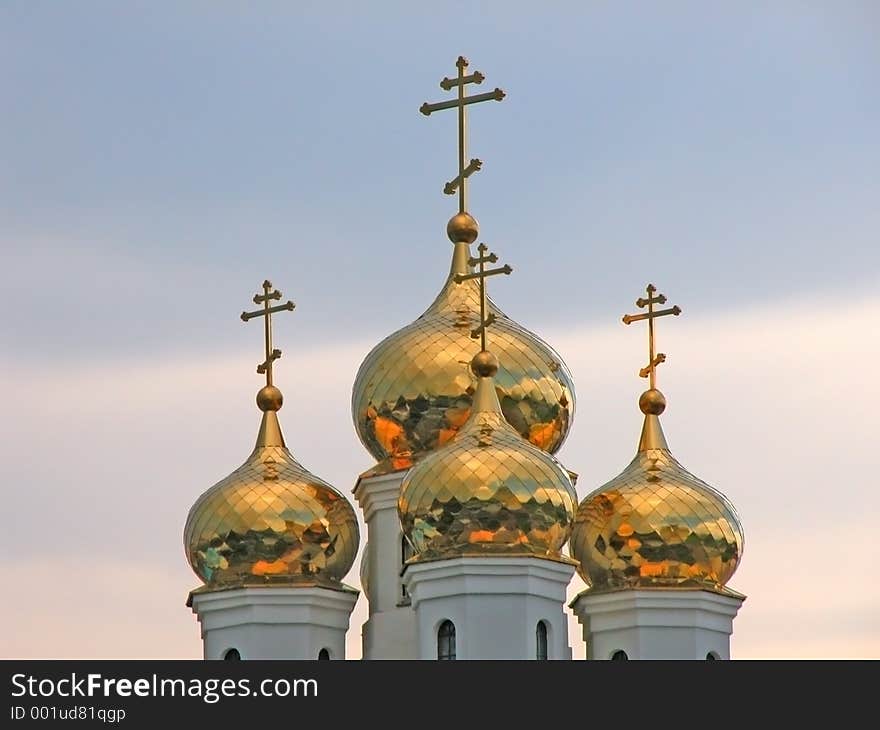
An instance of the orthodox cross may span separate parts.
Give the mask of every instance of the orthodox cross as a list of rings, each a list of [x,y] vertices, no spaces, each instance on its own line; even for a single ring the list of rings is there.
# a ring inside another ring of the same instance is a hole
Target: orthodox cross
[[[242,312],[241,318],[244,322],[257,317],[264,317],[265,353],[265,361],[257,366],[257,374],[266,374],[266,385],[273,386],[273,362],[281,357],[281,350],[273,348],[272,339],[271,314],[283,311],[293,311],[295,305],[291,300],[286,303],[270,307],[270,301],[282,299],[282,292],[273,289],[271,281],[265,280],[262,285],[263,294],[256,294],[253,298],[254,304],[263,304],[263,309],[251,312]]]
[[[458,283],[472,279],[478,279],[480,292],[480,323],[478,327],[472,330],[470,334],[471,338],[481,338],[481,350],[486,350],[486,329],[497,320],[495,315],[490,313],[487,318],[485,311],[486,307],[486,278],[500,274],[509,275],[513,268],[507,265],[493,269],[485,269],[486,263],[495,263],[499,260],[495,253],[488,253],[488,248],[483,242],[478,245],[478,257],[471,257],[468,262],[469,266],[478,266],[479,270],[475,273],[455,275],[454,280]]]
[[[458,153],[459,171],[458,176],[444,186],[444,193],[450,195],[459,192],[459,213],[465,213],[467,204],[466,190],[467,178],[481,168],[482,162],[478,159],[472,159],[466,164],[467,131],[466,126],[467,118],[465,106],[491,100],[501,101],[505,96],[505,92],[498,87],[491,92],[470,96],[465,94],[467,84],[481,84],[485,77],[478,71],[465,75],[469,60],[460,55],[456,62],[458,72],[456,78],[444,78],[440,83],[441,88],[447,92],[457,86],[457,98],[448,101],[433,103],[425,102],[420,108],[420,112],[427,116],[436,111],[454,108],[458,108]]]
[[[654,325],[654,319],[662,316],[671,315],[677,316],[681,314],[681,308],[676,306],[663,310],[654,310],[654,304],[666,304],[667,298],[662,294],[656,294],[656,288],[652,283],[646,286],[647,298],[639,298],[636,302],[636,306],[640,308],[648,308],[648,312],[634,315],[624,315],[622,320],[626,325],[643,320],[648,320],[649,358],[648,365],[640,370],[639,375],[644,378],[650,377],[650,388],[654,390],[656,383],[656,377],[655,373],[657,365],[666,361],[666,355],[662,353],[655,354]]]

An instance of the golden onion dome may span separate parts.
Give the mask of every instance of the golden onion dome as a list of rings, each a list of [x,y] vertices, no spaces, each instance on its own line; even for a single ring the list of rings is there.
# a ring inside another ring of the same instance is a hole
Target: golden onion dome
[[[202,494],[190,510],[184,531],[185,547],[190,564],[200,579],[210,586],[222,587],[249,584],[287,584],[301,582],[338,584],[351,568],[358,549],[359,532],[355,512],[347,500],[331,486],[298,463],[285,445],[276,412],[281,406],[281,392],[273,386],[266,386],[258,393],[257,402],[263,412],[262,423],[255,448],[243,465]]]
[[[471,273],[469,244],[476,238],[476,221],[467,213],[454,216],[447,231],[455,246],[450,273],[438,297],[418,319],[383,340],[367,355],[357,374],[353,388],[352,409],[356,430],[364,446],[380,464],[371,471],[375,474],[409,468],[416,460],[449,441],[469,417],[476,381],[467,368],[475,346],[469,332],[479,324],[480,301],[479,284],[475,279],[456,283],[455,275]],[[493,327],[493,348],[503,364],[495,380],[503,414],[519,434],[543,450],[554,453],[563,445],[575,413],[575,397],[572,377],[559,355],[536,335],[510,319],[489,299],[487,311],[496,317]]]
[[[402,482],[398,508],[403,531],[416,553],[415,560],[427,560],[466,555],[528,554],[557,558],[571,531],[577,497],[569,474],[554,457],[526,440],[507,421],[502,413],[493,377],[498,368],[497,359],[483,351],[471,363],[478,381],[470,417],[443,447],[427,455],[411,468]]]
[[[744,543],[742,526],[734,507],[725,496],[687,471],[671,454],[658,418],[665,408],[665,399],[660,391],[652,389],[642,394],[639,403],[645,418],[637,454],[628,467],[619,475],[585,498],[579,506],[570,544],[571,555],[580,563],[579,574],[592,589],[662,587],[703,587],[718,590],[728,582],[741,560]]]

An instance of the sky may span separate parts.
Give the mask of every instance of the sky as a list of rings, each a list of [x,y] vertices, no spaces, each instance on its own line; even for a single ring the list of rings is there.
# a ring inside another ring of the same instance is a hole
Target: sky
[[[470,153],[485,164],[472,179],[470,201],[484,239],[515,272],[490,286],[496,303],[559,350],[575,377],[579,411],[559,459],[576,473],[581,498],[628,465],[639,437],[644,336],[619,322],[650,280],[685,312],[658,325],[666,434],[676,458],[734,501],[746,528],[745,556],[729,585],[748,596],[735,624],[731,653],[740,658],[880,657],[880,599],[873,539],[880,510],[875,462],[880,264],[880,9],[872,2],[606,3],[127,2],[6,0],[0,8],[0,281],[8,312],[0,321],[0,486],[6,522],[0,536],[2,657],[199,657],[198,623],[183,603],[198,582],[184,558],[181,529],[197,496],[245,460],[256,436],[261,330],[237,319],[265,277],[297,303],[295,313],[276,318],[276,382],[286,394],[280,417],[289,446],[301,462],[350,497],[357,475],[372,464],[350,421],[351,386],[358,366],[375,342],[421,314],[444,282],[451,254],[444,227],[456,204],[441,188],[457,171],[454,114],[420,115],[420,104],[445,98],[438,84],[461,53],[508,97],[471,110]],[[359,598],[348,639],[350,656],[358,656],[367,600]],[[584,655],[575,619],[569,633],[575,657]]]

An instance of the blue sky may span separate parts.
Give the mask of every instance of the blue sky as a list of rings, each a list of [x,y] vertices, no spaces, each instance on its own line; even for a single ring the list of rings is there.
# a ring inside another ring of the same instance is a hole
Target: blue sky
[[[612,476],[628,462],[638,426],[632,424],[643,338],[614,328],[650,279],[687,314],[668,326],[670,420],[681,435],[668,434],[678,457],[751,510],[745,526],[758,545],[772,545],[772,521],[745,487],[726,485],[717,452],[698,426],[718,390],[739,378],[753,389],[737,396],[764,438],[753,443],[756,471],[778,469],[783,453],[793,483],[777,488],[781,506],[809,493],[794,512],[809,520],[817,551],[824,519],[823,477],[796,455],[799,435],[767,428],[781,414],[794,414],[847,451],[828,455],[827,468],[853,489],[856,513],[870,515],[880,508],[869,484],[871,446],[861,434],[865,401],[877,390],[866,363],[878,361],[875,289],[880,281],[880,11],[875,3],[562,3],[49,2],[6,0],[0,8],[0,280],[8,306],[0,330],[3,395],[11,414],[3,428],[6,502],[71,537],[62,551],[80,566],[106,553],[135,555],[139,570],[170,581],[162,605],[198,640],[182,602],[193,578],[181,561],[179,532],[192,499],[245,458],[254,434],[252,361],[260,360],[259,334],[236,319],[266,276],[299,305],[276,332],[285,356],[277,374],[288,401],[281,419],[300,459],[345,491],[370,460],[355,439],[345,408],[357,366],[374,342],[419,315],[440,287],[451,255],[444,227],[456,204],[440,190],[456,171],[455,117],[449,112],[424,118],[417,107],[445,96],[437,84],[461,53],[509,96],[500,104],[482,104],[471,113],[470,154],[485,161],[471,184],[471,209],[481,224],[481,236],[516,272],[493,286],[494,299],[514,318],[545,336],[572,365],[581,407],[563,460],[583,477],[579,492]],[[10,527],[6,554],[29,560],[31,579],[58,572],[46,546],[22,548],[32,527],[24,520]],[[314,388],[314,373],[324,373],[328,404],[312,398],[320,439],[289,406],[297,388]],[[772,620],[753,596],[742,612],[758,611],[750,655],[797,650],[774,642]],[[844,639],[815,649],[820,655],[856,653]],[[140,518],[99,520],[97,510],[135,510]],[[711,342],[725,362],[699,360],[701,342]],[[834,612],[818,616],[810,631],[841,621]],[[854,606],[880,606],[876,591]],[[773,578],[755,573],[757,591]],[[817,409],[797,410],[813,398]]]
[[[725,9],[700,3],[548,3],[426,4],[180,2],[85,3],[6,2],[0,10],[0,163],[0,243],[13,252],[2,282],[13,297],[31,301],[28,311],[8,324],[14,347],[37,344],[65,357],[86,357],[99,351],[138,355],[135,339],[155,349],[210,348],[232,336],[218,305],[273,271],[283,271],[290,294],[302,302],[297,324],[305,338],[344,338],[343,320],[380,335],[417,312],[449,256],[443,227],[455,203],[439,191],[455,171],[455,121],[451,112],[423,118],[417,106],[445,95],[437,85],[460,51],[509,95],[502,104],[483,105],[471,114],[471,152],[486,163],[472,184],[472,207],[485,237],[519,271],[504,287],[510,313],[538,328],[559,321],[608,320],[632,295],[633,283],[652,276],[678,290],[696,312],[868,284],[880,261],[876,240],[880,157],[880,18],[875,4],[735,3]],[[29,272],[38,271],[55,296],[32,297]]]

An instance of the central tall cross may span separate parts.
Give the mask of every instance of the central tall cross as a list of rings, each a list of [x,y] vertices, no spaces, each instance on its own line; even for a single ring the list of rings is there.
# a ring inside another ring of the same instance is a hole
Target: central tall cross
[[[639,298],[636,302],[636,306],[640,308],[648,308],[648,312],[634,315],[624,315],[622,321],[628,325],[636,321],[648,320],[649,358],[648,365],[639,371],[640,378],[650,377],[649,383],[652,390],[656,388],[656,366],[666,361],[666,356],[663,352],[655,354],[654,319],[664,316],[671,315],[677,316],[681,314],[681,308],[676,306],[663,310],[654,310],[654,304],[666,304],[667,298],[662,294],[656,294],[657,290],[652,283],[646,286],[647,298]]]
[[[513,268],[507,265],[493,269],[485,269],[485,263],[495,263],[499,260],[496,254],[488,252],[488,248],[483,242],[478,245],[478,257],[469,258],[469,266],[478,266],[478,272],[467,274],[457,274],[454,278],[455,282],[459,284],[466,280],[479,279],[480,309],[480,325],[471,331],[470,336],[475,339],[480,336],[481,344],[481,350],[486,351],[486,329],[497,320],[495,315],[491,313],[487,317],[485,313],[487,300],[486,293],[486,278],[500,274],[509,275]]]
[[[440,83],[441,89],[448,91],[456,87],[458,90],[457,99],[434,103],[425,102],[420,108],[420,112],[427,116],[436,111],[454,108],[458,108],[458,153],[459,171],[457,177],[447,183],[444,188],[444,193],[450,195],[459,192],[459,213],[465,213],[467,206],[466,186],[468,176],[481,169],[482,163],[479,159],[472,159],[466,163],[467,131],[466,106],[489,100],[501,101],[505,96],[505,92],[498,87],[491,92],[470,96],[465,95],[466,85],[482,83],[485,77],[478,71],[465,75],[469,60],[460,55],[456,62],[458,72],[456,78],[444,78]]]
[[[282,299],[282,292],[273,289],[271,281],[265,280],[262,286],[263,294],[256,294],[253,298],[254,303],[263,305],[262,309],[251,312],[242,312],[241,318],[244,322],[257,317],[264,317],[265,361],[257,366],[257,373],[266,375],[266,386],[273,386],[273,362],[282,356],[281,350],[273,348],[271,322],[271,315],[277,312],[286,311],[291,311],[296,307],[292,301],[270,307],[270,301]]]

